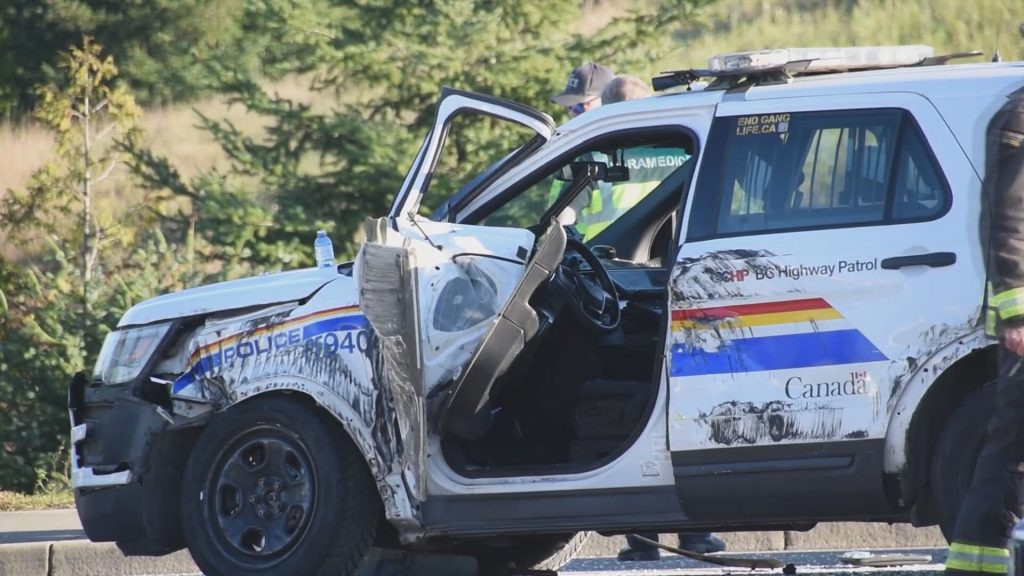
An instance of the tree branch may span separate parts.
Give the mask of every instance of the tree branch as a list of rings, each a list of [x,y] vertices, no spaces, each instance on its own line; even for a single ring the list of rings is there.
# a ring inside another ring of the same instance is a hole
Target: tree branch
[[[104,181],[109,177],[116,166],[117,162],[116,158],[111,159],[110,163],[101,175],[96,178],[94,182],[98,184]]]
[[[316,29],[312,29],[301,27],[295,27],[300,31],[320,36],[328,39],[333,41],[337,41],[340,39],[338,37],[328,32]]]
[[[104,128],[100,133],[93,137],[93,141],[97,141],[101,140],[107,136],[115,127],[116,129],[116,123],[112,123]]]

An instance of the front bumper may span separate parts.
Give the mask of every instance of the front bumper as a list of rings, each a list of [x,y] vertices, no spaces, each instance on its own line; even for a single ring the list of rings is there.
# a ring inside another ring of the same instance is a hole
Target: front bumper
[[[133,391],[133,386],[103,386],[89,382],[82,372],[72,379],[69,388],[69,410],[71,421],[71,474],[78,513],[86,534],[91,541],[114,541],[128,554],[161,554],[171,552],[183,547],[178,509],[181,477],[195,431],[171,431],[172,419],[161,406],[139,398]]]

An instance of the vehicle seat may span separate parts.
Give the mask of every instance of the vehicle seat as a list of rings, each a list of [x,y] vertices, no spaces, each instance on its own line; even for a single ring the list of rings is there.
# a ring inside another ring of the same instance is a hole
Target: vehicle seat
[[[571,410],[570,459],[575,462],[599,460],[617,451],[642,422],[649,402],[652,386],[650,382],[597,379],[581,383],[576,390],[576,399]]]

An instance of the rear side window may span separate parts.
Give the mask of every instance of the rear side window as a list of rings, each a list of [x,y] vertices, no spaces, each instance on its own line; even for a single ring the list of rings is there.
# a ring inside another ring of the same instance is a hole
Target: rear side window
[[[908,115],[900,110],[880,110],[763,114],[722,119],[727,123],[716,224],[716,235],[738,235],[773,231],[880,224],[936,218],[946,211],[949,201],[948,188],[922,135]]]

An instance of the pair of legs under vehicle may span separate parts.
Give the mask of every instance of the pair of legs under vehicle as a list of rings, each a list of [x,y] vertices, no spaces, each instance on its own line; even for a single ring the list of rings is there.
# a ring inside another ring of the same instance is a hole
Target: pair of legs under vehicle
[[[678,548],[702,554],[725,551],[725,542],[716,535],[709,533],[678,533]],[[651,561],[660,559],[660,552],[658,548],[638,540],[631,535],[626,535],[627,547],[621,550],[618,555],[619,561]],[[642,533],[638,535],[651,540],[658,540],[658,533]]]

